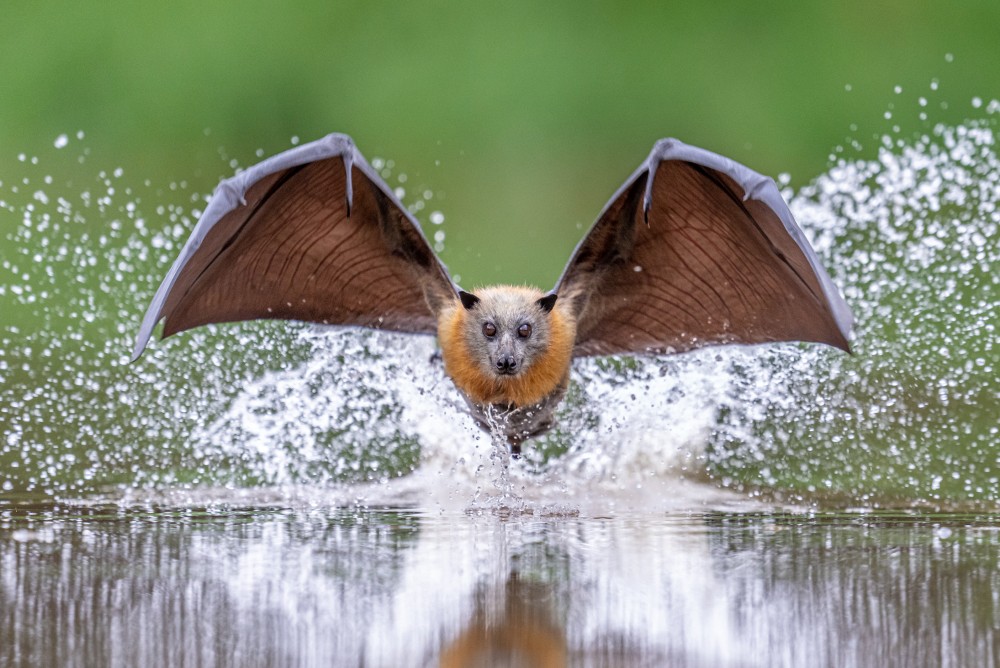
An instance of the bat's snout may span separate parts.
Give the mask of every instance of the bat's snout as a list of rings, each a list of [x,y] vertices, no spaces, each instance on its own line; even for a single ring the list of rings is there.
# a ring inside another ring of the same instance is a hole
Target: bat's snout
[[[498,357],[495,364],[498,373],[502,375],[511,375],[517,372],[518,364],[514,356],[510,354],[505,354]]]

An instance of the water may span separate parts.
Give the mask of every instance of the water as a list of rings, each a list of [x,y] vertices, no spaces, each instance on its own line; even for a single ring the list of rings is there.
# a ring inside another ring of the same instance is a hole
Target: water
[[[115,166],[96,166],[82,135],[62,134],[36,156],[23,156],[25,178],[0,190],[0,422],[0,665],[464,665],[475,655],[494,666],[519,652],[574,665],[997,665],[1000,633],[997,532],[1000,521],[998,336],[1000,293],[1000,164],[996,149],[997,102],[979,103],[980,117],[959,126],[927,126],[922,136],[885,135],[875,161],[839,159],[826,174],[786,197],[858,317],[854,356],[802,344],[706,350],[674,358],[579,361],[558,425],[510,466],[465,414],[462,401],[433,358],[433,341],[421,337],[268,323],[204,328],[155,345],[136,365],[126,364],[139,316],[206,200],[184,182],[163,185],[135,180]]]
[[[1000,661],[1000,537],[995,519],[966,516],[838,515],[736,512],[633,513],[627,516],[465,513],[331,508],[214,508],[122,509],[113,505],[55,509],[23,507],[0,512],[0,665],[341,666],[666,666],[991,666]]]

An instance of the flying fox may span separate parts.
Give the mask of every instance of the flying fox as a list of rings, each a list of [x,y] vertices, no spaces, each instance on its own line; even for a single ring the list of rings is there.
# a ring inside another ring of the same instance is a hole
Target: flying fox
[[[524,441],[550,430],[569,383],[574,358],[604,355],[667,355],[712,345],[799,341],[826,344],[848,352],[853,315],[791,214],[774,181],[721,155],[668,138],[656,142],[651,152],[611,198],[572,255],[552,291],[507,284],[462,291],[430,246],[419,224],[345,134],[332,134],[269,158],[221,182],[148,307],[136,339],[132,361],[140,356],[161,319],[163,338],[201,325],[258,319],[285,319],[437,336],[445,371],[466,401],[477,425],[502,436],[516,455]]]

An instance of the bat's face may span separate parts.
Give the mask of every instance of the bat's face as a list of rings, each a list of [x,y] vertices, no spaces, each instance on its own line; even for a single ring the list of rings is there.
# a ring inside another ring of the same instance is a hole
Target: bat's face
[[[500,380],[517,377],[525,373],[547,354],[550,342],[550,313],[555,302],[555,295],[543,296],[538,290],[516,287],[498,286],[484,289],[474,295],[462,292],[462,302],[467,312],[465,338],[468,349],[483,375]]]
[[[563,305],[555,307],[557,297],[534,288],[505,286],[482,288],[474,294],[459,291],[460,303],[453,302],[440,316],[438,331],[445,371],[470,402],[479,405],[496,404],[535,405],[567,383],[575,335],[575,321]]]

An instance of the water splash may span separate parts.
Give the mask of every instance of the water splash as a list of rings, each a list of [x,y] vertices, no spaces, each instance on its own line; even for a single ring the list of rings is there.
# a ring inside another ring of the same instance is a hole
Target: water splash
[[[605,502],[613,503],[617,493],[639,501],[645,484],[655,496],[686,471],[696,477],[704,466],[700,453],[714,423],[719,396],[724,395],[730,379],[724,369],[734,354],[708,351],[671,361],[586,361],[575,366],[573,385],[561,413],[559,427],[526,447],[524,458],[511,462],[504,442],[478,430],[466,412],[464,401],[432,358],[434,346],[432,339],[398,334],[307,327],[298,334],[311,348],[303,365],[266,374],[248,384],[215,421],[191,435],[204,469],[215,470],[238,459],[257,482],[272,486],[352,482],[354,493],[375,504],[424,503],[524,510],[523,501],[578,502],[598,490]]]
[[[997,376],[999,170],[995,141],[995,103],[988,103],[986,118],[955,127],[938,127],[913,141],[887,136],[876,161],[842,161],[799,193],[786,192],[793,210],[859,317],[853,357],[801,345],[708,350],[672,358],[579,361],[556,430],[530,444],[504,480],[488,436],[477,431],[433,356],[433,342],[426,338],[266,322],[203,328],[156,347],[134,366],[125,364],[136,320],[206,201],[185,183],[137,184],[116,168],[93,171],[83,139],[60,135],[51,151],[23,159],[26,175],[18,184],[0,184],[0,231],[10,230],[0,261],[0,494],[71,497],[95,493],[134,494],[143,489],[315,489],[322,498],[390,504],[422,502],[488,508],[515,498],[568,511],[660,503],[681,493],[682,480],[714,479],[724,486],[863,504],[966,501],[993,504],[1000,494],[996,451],[1000,397]],[[79,163],[64,181],[46,170],[73,161]]]
[[[792,210],[813,236],[858,315],[854,357],[833,356],[819,350],[793,356],[780,349],[763,352],[756,365],[741,369],[740,395],[766,395],[770,400],[762,406],[733,402],[726,437],[717,442],[718,450],[731,453],[741,480],[765,486],[852,498],[861,503],[900,500],[979,500],[993,505],[1000,494],[1000,461],[997,453],[1000,386],[998,379],[997,327],[1000,322],[1000,233],[1000,173],[994,121],[986,120],[957,127],[938,126],[915,141],[884,139],[877,161],[843,161],[793,197]]]

